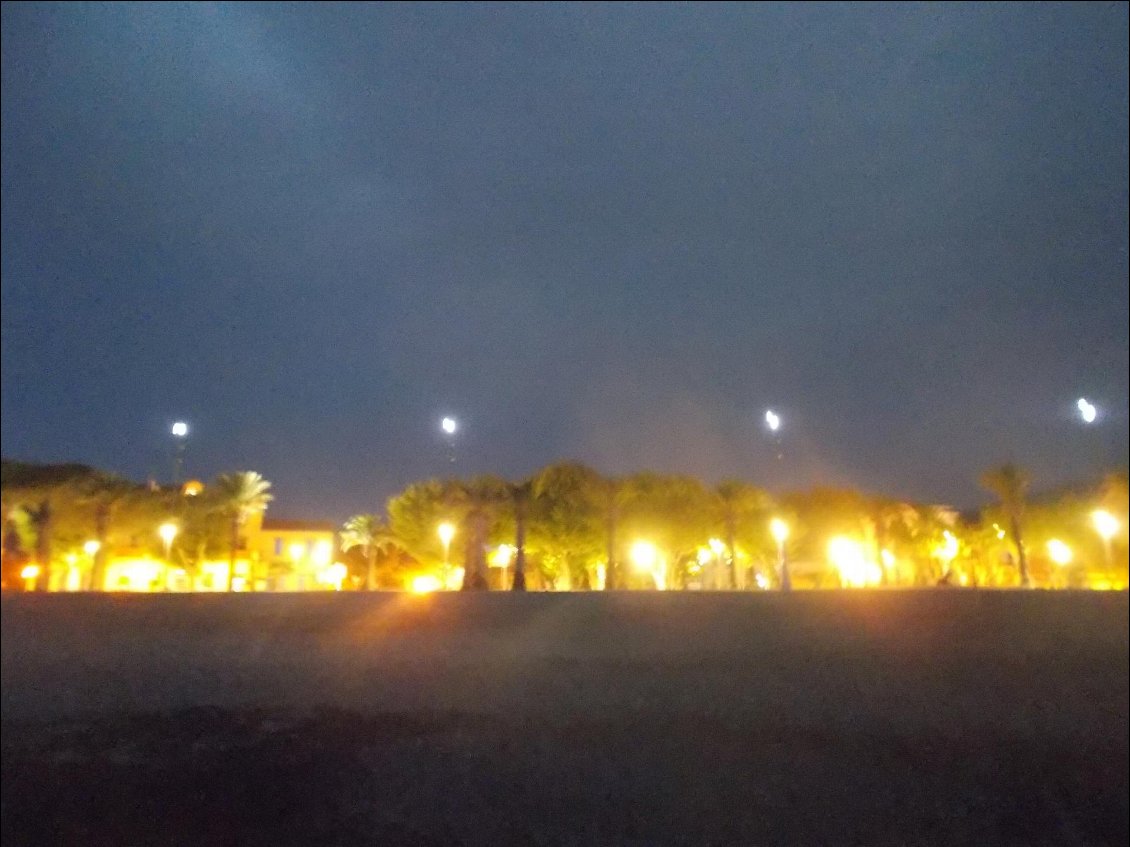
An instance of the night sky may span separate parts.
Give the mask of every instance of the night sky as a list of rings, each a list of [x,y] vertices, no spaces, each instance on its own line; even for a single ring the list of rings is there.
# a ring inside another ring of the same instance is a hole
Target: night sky
[[[1030,468],[1038,489],[1082,479],[1128,462],[1128,5],[472,5],[3,5],[2,446],[6,459],[85,462],[138,478],[172,475],[172,421],[190,422],[189,474],[254,468],[275,484],[277,516],[339,519],[381,506],[403,483],[448,471],[439,418],[459,419],[456,472],[520,476],[561,457],[583,460],[608,473],[643,469],[745,478],[777,491],[821,482],[964,506],[979,501],[978,472],[1010,458]],[[763,423],[767,407],[782,415],[781,458]],[[1100,407],[1095,426],[1083,426],[1073,405],[1083,395]]]

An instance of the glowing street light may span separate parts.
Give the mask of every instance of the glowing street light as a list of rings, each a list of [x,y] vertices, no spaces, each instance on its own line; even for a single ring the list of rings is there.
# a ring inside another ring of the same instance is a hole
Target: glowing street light
[[[1060,566],[1065,566],[1071,563],[1073,559],[1073,552],[1065,543],[1058,539],[1052,539],[1047,542],[1047,547],[1048,555],[1054,563]]]
[[[329,585],[336,591],[341,591],[343,583],[348,575],[348,568],[343,562],[335,562],[322,571],[322,579],[324,583]]]
[[[158,533],[164,544],[164,549],[165,559],[169,561],[172,544],[179,531],[178,527],[175,523],[167,522],[159,526]]]
[[[637,541],[633,545],[630,551],[630,557],[634,565],[639,569],[643,571],[649,571],[653,568],[658,557],[658,552],[656,547],[648,541]]]
[[[777,432],[781,425],[781,418],[771,409],[766,411],[765,416],[766,424],[770,431]]]
[[[630,550],[630,558],[634,566],[639,570],[650,574],[653,579],[658,590],[666,590],[666,575],[661,556],[657,547],[650,542],[641,540],[634,543]]]
[[[31,563],[24,566],[20,572],[20,576],[25,582],[25,590],[29,592],[34,590],[35,584],[41,573],[41,569],[39,565]]]
[[[440,590],[444,586],[440,579],[432,575],[418,575],[411,580],[410,587],[410,591],[415,594],[426,594]]]
[[[102,544],[96,540],[89,540],[83,544],[83,551],[89,556],[93,557],[100,551]]]
[[[1112,558],[1111,541],[1114,535],[1118,533],[1122,523],[1113,515],[1104,509],[1094,510],[1091,516],[1094,528],[1103,540],[1106,565],[1110,567]]]
[[[171,429],[171,433],[174,437],[183,438],[187,436],[188,432],[188,426],[186,422],[182,421],[173,422]]]
[[[1085,398],[1079,398],[1076,404],[1077,408],[1084,423],[1089,424],[1094,423],[1097,418],[1097,408]]]
[[[449,558],[451,542],[455,534],[455,528],[453,524],[449,522],[443,522],[437,528],[437,533],[443,546],[443,570],[445,577],[449,576],[450,565]]]
[[[492,553],[489,563],[490,567],[498,568],[502,570],[502,585],[505,586],[508,582],[508,571],[513,557],[516,552],[516,548],[506,543],[499,545]]]
[[[778,560],[778,569],[780,577],[781,591],[791,591],[791,581],[785,547],[790,532],[788,524],[780,518],[773,518],[770,522],[770,532],[777,544]]]
[[[458,426],[455,418],[444,416],[441,421],[441,428],[444,433],[450,436],[456,433]]]

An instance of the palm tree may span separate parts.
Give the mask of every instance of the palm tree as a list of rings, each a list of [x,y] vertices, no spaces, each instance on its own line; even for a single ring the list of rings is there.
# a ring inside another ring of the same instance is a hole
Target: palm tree
[[[980,479],[981,486],[997,496],[1010,527],[1012,539],[1017,551],[1021,583],[1025,587],[1031,587],[1031,583],[1021,531],[1021,519],[1023,515],[1026,494],[1030,481],[1030,476],[1024,469],[1011,463],[984,472]]]
[[[769,510],[771,503],[768,493],[740,481],[726,480],[718,484],[713,493],[717,515],[722,526],[730,563],[730,576],[731,588],[736,589],[740,587],[736,550],[736,538],[739,526],[756,521]]]
[[[508,482],[491,475],[482,475],[469,480],[453,480],[443,483],[443,499],[446,504],[446,512],[462,515],[464,547],[464,575],[461,590],[466,591],[488,590],[486,550],[492,525],[512,502],[511,488]]]
[[[106,571],[106,563],[109,556],[109,536],[115,510],[136,491],[137,486],[112,474],[98,473],[83,482],[82,487],[81,502],[94,504],[94,536],[98,543],[98,548],[94,555],[90,578],[90,589],[96,591],[102,590]]]
[[[530,479],[519,483],[511,484],[509,488],[513,504],[515,523],[515,564],[511,591],[526,592],[526,534],[530,500],[532,495],[533,483]]]
[[[215,487],[219,498],[218,508],[230,517],[228,591],[233,590],[233,579],[241,529],[249,517],[265,510],[274,497],[269,492],[271,484],[255,471],[243,471],[218,476]]]
[[[23,508],[35,530],[36,543],[35,548],[36,559],[40,567],[39,575],[35,583],[35,591],[48,591],[50,584],[52,562],[53,512],[49,495],[37,506]]]
[[[394,546],[395,537],[389,528],[381,520],[379,516],[370,514],[360,514],[351,518],[344,524],[341,539],[342,550],[347,551],[355,547],[361,547],[366,557],[366,588],[371,591],[376,589],[376,563],[378,555]]]
[[[623,581],[617,554],[619,541],[618,532],[620,521],[626,506],[630,503],[633,493],[630,481],[613,478],[603,479],[603,491],[602,502],[605,526],[606,567],[605,590],[620,588]]]
[[[604,497],[604,481],[596,471],[577,462],[560,462],[540,469],[531,481],[530,514],[529,528],[533,544],[543,557],[558,563],[569,575],[570,583],[592,584],[591,565],[605,549]]]

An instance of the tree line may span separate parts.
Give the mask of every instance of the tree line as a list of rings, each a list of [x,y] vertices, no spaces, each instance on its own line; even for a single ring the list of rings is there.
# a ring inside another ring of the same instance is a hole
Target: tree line
[[[505,546],[510,551],[509,584],[494,586],[523,591],[534,581],[546,588],[646,588],[654,579],[634,566],[632,546],[645,540],[665,562],[672,587],[748,588],[781,586],[780,556],[799,565],[825,563],[829,538],[853,538],[867,561],[882,564],[879,583],[925,586],[956,577],[964,584],[1030,586],[1035,565],[1041,584],[1054,577],[1064,583],[1084,575],[1077,569],[1057,573],[1048,567],[1047,557],[1027,544],[1025,529],[1030,523],[1042,542],[1051,532],[1070,540],[1080,553],[1080,564],[1102,566],[1101,541],[1087,526],[1091,509],[1103,506],[1126,519],[1126,474],[1113,474],[1082,492],[1064,491],[1031,499],[1027,472],[1011,464],[988,470],[979,481],[997,502],[971,518],[948,507],[913,503],[848,489],[821,488],[775,496],[745,481],[729,480],[710,486],[693,477],[646,472],[612,478],[576,462],[561,462],[516,482],[488,474],[468,479],[434,479],[411,484],[388,501],[384,514],[360,514],[345,523],[342,547],[359,555],[368,585],[394,586],[408,567],[452,559],[463,567],[463,590],[487,589],[490,551]],[[807,577],[809,585],[838,585],[838,575],[814,566]],[[789,528],[783,550],[769,530],[774,517]],[[450,550],[436,529],[444,523],[456,528]]]
[[[209,486],[164,487],[139,483],[81,464],[43,465],[5,461],[0,466],[0,511],[3,515],[4,585],[14,585],[16,574],[8,572],[28,560],[39,566],[34,588],[45,591],[63,560],[60,551],[74,551],[93,541],[92,561],[85,587],[100,586],[111,550],[124,548],[139,549],[156,555],[164,553],[157,529],[162,523],[175,522],[178,532],[168,551],[173,562],[192,573],[205,559],[229,558],[229,580],[242,545],[242,530],[251,515],[264,511],[272,498],[269,482],[253,470],[222,474]]]
[[[655,588],[656,574],[638,566],[639,544],[663,564],[665,588],[745,589],[782,587],[782,559],[800,571],[801,582],[818,588],[840,585],[843,577],[827,564],[831,539],[851,539],[860,558],[876,569],[874,582],[897,585],[932,585],[944,580],[976,585],[1082,584],[1089,573],[1108,572],[1111,584],[1126,584],[1127,474],[1111,474],[1097,484],[1031,496],[1029,474],[1013,464],[990,469],[980,479],[996,503],[971,516],[943,506],[915,503],[845,488],[820,488],[776,495],[740,479],[708,485],[695,477],[647,472],[611,477],[577,462],[558,462],[516,482],[492,475],[416,481],[388,500],[383,511],[356,515],[343,525],[339,541],[357,586],[401,589],[413,574],[438,571],[443,562],[463,570],[459,588],[556,589]],[[140,548],[193,572],[202,561],[228,557],[234,566],[248,517],[265,510],[271,499],[270,483],[253,471],[223,474],[191,497],[183,489],[144,485],[82,465],[36,465],[4,461],[0,478],[5,566],[31,560],[41,565],[35,587],[46,588],[64,553],[95,540],[88,585],[98,586],[111,549]],[[1091,528],[1088,518],[1097,507],[1110,511],[1121,524],[1118,536],[1104,541]],[[1053,537],[1075,552],[1074,564],[1065,568],[1050,561],[1044,546]],[[174,543],[164,552],[156,528],[172,520],[179,527]],[[780,545],[769,529],[774,518],[788,527],[788,539]],[[491,568],[505,548],[505,568]],[[453,533],[445,540],[437,530],[443,524]]]

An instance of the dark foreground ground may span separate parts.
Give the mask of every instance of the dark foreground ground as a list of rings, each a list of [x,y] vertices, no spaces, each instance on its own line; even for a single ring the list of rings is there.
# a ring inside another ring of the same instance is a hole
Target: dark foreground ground
[[[486,595],[22,596],[2,600],[2,831],[4,844],[101,845],[622,844],[1097,845],[1126,843],[1128,811],[1128,595],[939,591],[910,593]]]

